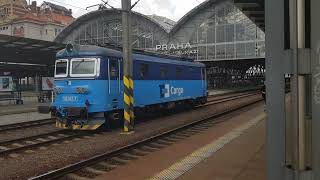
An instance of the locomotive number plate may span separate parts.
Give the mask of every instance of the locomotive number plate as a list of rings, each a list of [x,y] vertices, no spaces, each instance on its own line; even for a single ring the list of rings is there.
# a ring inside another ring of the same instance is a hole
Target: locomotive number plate
[[[74,102],[78,101],[78,96],[63,96],[63,101],[66,102]]]

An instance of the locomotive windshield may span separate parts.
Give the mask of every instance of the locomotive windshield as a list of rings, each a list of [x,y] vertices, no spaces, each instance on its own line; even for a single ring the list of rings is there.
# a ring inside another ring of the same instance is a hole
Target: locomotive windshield
[[[98,77],[99,73],[99,60],[95,58],[76,58],[71,60],[71,64],[70,75],[72,77],[92,77],[97,75]]]
[[[58,60],[56,61],[55,72],[55,77],[66,77],[68,73],[68,60],[64,59],[60,60]]]

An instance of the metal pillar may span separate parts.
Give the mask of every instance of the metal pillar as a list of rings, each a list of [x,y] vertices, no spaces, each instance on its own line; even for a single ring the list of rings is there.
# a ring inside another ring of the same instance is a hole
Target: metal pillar
[[[319,139],[320,135],[320,82],[320,33],[319,35],[320,29],[320,25],[319,21],[320,13],[319,9],[320,9],[320,0],[310,0],[310,8],[311,12],[310,13],[311,17],[310,21],[311,41],[310,39],[311,49],[311,56],[312,78],[312,134],[312,159],[313,179],[315,180],[320,179],[320,143]]]
[[[265,29],[266,37],[266,91],[267,115],[268,113],[267,120],[267,176],[268,180],[284,180],[285,178],[284,170],[285,152],[285,108],[284,77],[284,71],[283,52],[285,48],[284,35],[284,0],[265,0],[266,24],[266,31]]]
[[[320,144],[319,140],[320,134],[320,42],[320,31],[319,16],[320,0],[268,0],[266,3],[266,39],[267,57],[266,61],[267,65],[267,90],[268,124],[267,136],[268,142],[267,148],[268,154],[268,179],[276,180],[280,179],[309,180],[315,180],[320,179]],[[291,108],[287,111],[286,126],[283,127],[285,108],[282,82],[284,74],[291,74]],[[310,83],[310,75],[312,75],[312,83]],[[275,93],[281,93],[280,98]],[[277,113],[277,108],[282,111]]]
[[[39,93],[40,89],[40,77],[37,73],[34,78],[35,78],[35,92],[38,93]]]
[[[133,130],[134,120],[134,112],[133,83],[133,71],[132,50],[132,46],[131,25],[131,0],[122,0],[122,16],[123,38],[123,54],[124,74],[123,78],[124,88],[124,132],[128,132]]]

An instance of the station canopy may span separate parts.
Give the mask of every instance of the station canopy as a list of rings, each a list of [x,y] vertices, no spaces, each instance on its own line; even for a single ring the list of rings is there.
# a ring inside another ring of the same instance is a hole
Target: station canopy
[[[38,40],[21,37],[10,36],[6,35],[0,35],[0,65],[6,64],[10,65],[19,64],[26,66],[46,65],[50,65],[54,64],[55,56],[56,52],[64,48],[66,45],[54,42]]]

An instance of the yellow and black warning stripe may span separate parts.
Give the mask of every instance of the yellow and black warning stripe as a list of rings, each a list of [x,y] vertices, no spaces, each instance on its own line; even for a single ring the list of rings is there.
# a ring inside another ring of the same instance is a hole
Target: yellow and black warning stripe
[[[76,125],[74,124],[68,127],[66,124],[67,123],[63,123],[59,121],[56,121],[56,127],[61,129],[65,129],[80,130],[95,130],[99,128],[102,124],[82,125],[83,126],[79,125]]]
[[[134,83],[131,77],[125,76],[124,77],[124,115],[124,132],[128,132],[133,129],[134,117],[134,106],[133,91]]]

